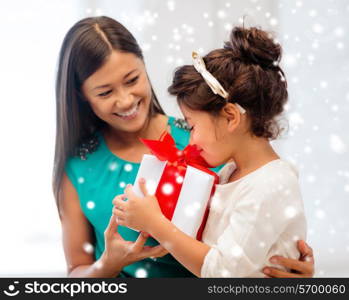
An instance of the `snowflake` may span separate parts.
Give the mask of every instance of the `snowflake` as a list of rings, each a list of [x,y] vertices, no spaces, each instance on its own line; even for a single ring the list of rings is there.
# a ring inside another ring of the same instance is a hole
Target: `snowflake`
[[[185,212],[184,210],[185,215],[190,217],[195,215],[201,206],[200,203],[196,202],[192,203],[194,204],[187,205],[185,208]]]
[[[322,33],[324,29],[322,25],[317,23],[313,25],[312,28],[315,33],[320,34]]]
[[[316,181],[316,177],[313,175],[311,174],[306,177],[308,178],[306,178],[309,183],[312,183]]]
[[[222,19],[226,17],[226,15],[225,11],[221,10],[220,9],[217,13],[218,18]]]
[[[349,184],[346,184],[344,187],[344,191],[347,192],[349,192]]]
[[[294,112],[289,115],[290,126],[291,124],[292,128],[294,126],[298,126],[303,124],[304,122],[304,120],[299,112]]]
[[[261,241],[259,244],[259,247],[264,248],[266,246],[265,242]]]
[[[133,168],[134,167],[130,164],[126,164],[124,167],[124,170],[127,172],[131,172]]]
[[[346,146],[340,137],[334,134],[333,133],[330,137],[330,146],[332,150],[333,151],[338,154],[342,154],[346,152]]]
[[[297,57],[296,59],[295,55],[290,54],[286,54],[283,61],[286,67],[292,67],[296,65],[297,63]]]
[[[148,179],[147,181],[146,179],[146,186],[147,190],[150,195],[154,195],[156,191],[157,187],[157,183],[153,180]]]
[[[344,44],[342,42],[338,42],[336,45],[339,50],[340,48],[340,50],[344,48]]]
[[[294,235],[292,239],[293,239],[294,242],[296,242],[301,238],[297,235]]]
[[[184,179],[183,176],[177,176],[176,181],[179,185],[180,184],[183,183]]]
[[[83,249],[86,253],[91,254],[94,252],[94,248],[92,244],[87,242],[83,244]]]
[[[307,155],[308,154],[312,153],[312,148],[310,146],[306,146],[304,149],[304,151]]]
[[[271,18],[269,23],[270,23],[271,26],[275,26],[279,23],[278,22],[276,18]]]
[[[103,15],[103,10],[99,8],[97,8],[95,12],[96,17],[97,16],[99,16]]]
[[[172,194],[174,190],[174,188],[172,184],[170,183],[165,183],[164,185],[163,183],[162,190],[163,194],[168,195]]]
[[[118,166],[119,165],[115,162],[111,162],[109,165],[109,170],[112,171],[116,170],[116,169]]]
[[[309,16],[312,17],[318,16],[317,15],[317,11],[315,10],[310,10],[309,12]]]
[[[136,271],[135,276],[138,278],[146,278],[148,276],[148,272],[143,268],[138,268]]]
[[[150,50],[151,48],[151,44],[147,43],[143,43],[141,46],[142,50],[145,51],[145,52]]]
[[[326,215],[324,211],[320,209],[318,209],[315,214],[316,214],[316,217],[320,219],[324,219],[325,215]]]
[[[231,252],[234,258],[235,257],[240,257],[243,253],[243,251],[241,247],[237,245],[233,247],[231,251]]]
[[[170,1],[167,2],[167,6],[170,11],[174,11],[175,9],[175,1],[170,0]]]
[[[302,7],[303,6],[303,2],[301,1],[297,1],[296,4],[297,7]]]
[[[86,205],[88,209],[92,210],[93,209],[95,208],[95,203],[92,201],[88,201]]]
[[[221,276],[225,278],[227,278],[231,277],[231,276],[230,272],[226,269],[222,269],[221,272]]]
[[[296,216],[297,212],[297,211],[293,206],[289,206],[285,208],[284,213],[287,218],[292,218]]]
[[[321,81],[320,84],[321,88],[327,88],[328,84],[326,81]]]
[[[344,31],[342,27],[337,27],[334,31],[335,36],[338,37],[342,37],[344,35]]]

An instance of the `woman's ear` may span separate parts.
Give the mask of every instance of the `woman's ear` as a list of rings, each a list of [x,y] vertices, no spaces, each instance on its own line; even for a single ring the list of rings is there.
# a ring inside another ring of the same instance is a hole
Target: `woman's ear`
[[[236,105],[235,105],[232,103],[228,103],[222,108],[221,113],[221,115],[226,121],[228,131],[233,132],[239,125],[241,121],[241,115],[239,110]]]

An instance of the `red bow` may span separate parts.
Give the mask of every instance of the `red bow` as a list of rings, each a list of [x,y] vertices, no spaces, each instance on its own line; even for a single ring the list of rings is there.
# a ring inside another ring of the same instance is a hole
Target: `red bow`
[[[204,160],[200,154],[201,151],[198,149],[196,145],[190,145],[186,146],[182,151],[175,147],[175,142],[171,135],[166,131],[161,135],[160,140],[154,140],[140,139],[151,151],[159,160],[164,161],[168,161],[172,165],[180,167],[186,167],[189,165],[201,170],[214,176],[218,178],[216,173],[208,169],[212,167]]]

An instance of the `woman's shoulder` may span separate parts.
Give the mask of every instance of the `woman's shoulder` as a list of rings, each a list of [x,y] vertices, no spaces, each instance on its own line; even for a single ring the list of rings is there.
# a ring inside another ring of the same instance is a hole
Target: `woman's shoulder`
[[[168,124],[169,124],[171,130],[171,134],[174,139],[176,143],[177,148],[182,149],[186,147],[188,145],[190,136],[190,128],[186,121],[184,119],[171,116],[169,116]]]
[[[190,128],[187,122],[182,118],[172,116],[168,116],[170,125],[172,125],[181,130],[188,132],[190,131]]]
[[[99,162],[103,161],[103,153],[105,152],[103,149],[103,142],[101,137],[101,133],[99,131],[85,139],[76,146],[72,154],[67,158],[65,166],[66,171],[72,173],[88,168],[92,166],[95,168]]]

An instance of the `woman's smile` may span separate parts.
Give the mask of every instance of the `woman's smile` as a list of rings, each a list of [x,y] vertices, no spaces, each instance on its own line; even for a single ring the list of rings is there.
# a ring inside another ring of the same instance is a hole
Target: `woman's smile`
[[[116,116],[121,119],[126,120],[131,120],[137,117],[139,113],[140,109],[141,103],[143,99],[141,99],[137,101],[129,110],[121,112],[116,113],[112,113]]]

